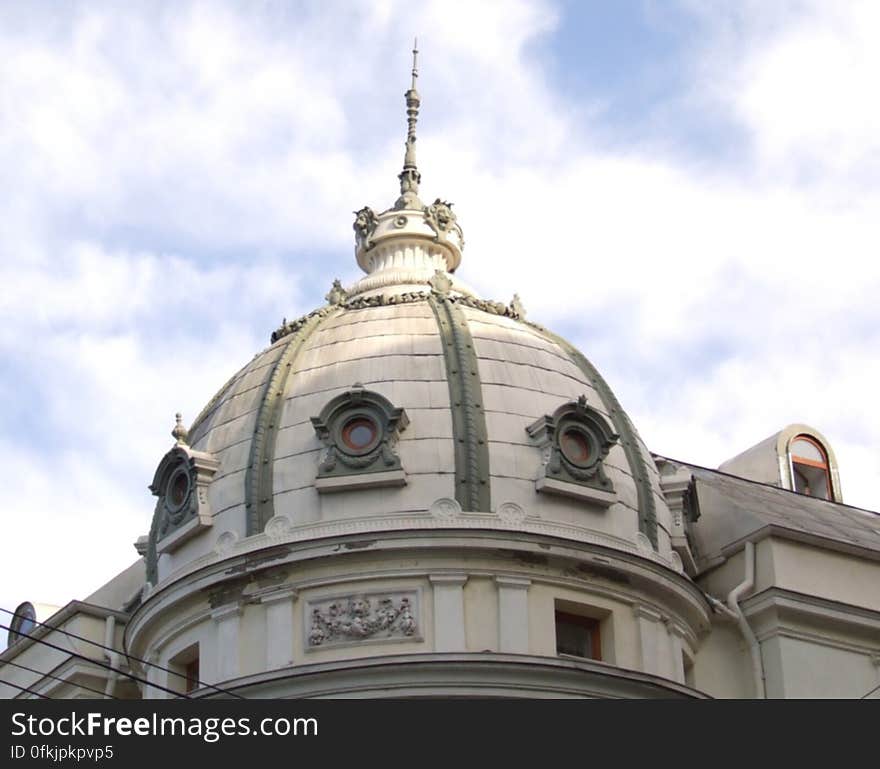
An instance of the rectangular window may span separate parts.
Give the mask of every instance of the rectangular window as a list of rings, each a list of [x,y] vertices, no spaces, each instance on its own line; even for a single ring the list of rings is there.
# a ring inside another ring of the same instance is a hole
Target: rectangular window
[[[200,651],[198,642],[178,652],[168,660],[168,672],[167,687],[177,692],[187,695],[200,687]]]
[[[598,620],[557,610],[555,614],[556,642],[557,653],[597,660],[601,660],[601,644]]]
[[[189,693],[195,690],[199,687],[199,658],[197,656],[185,665],[185,673],[186,679],[185,688],[185,692]]]

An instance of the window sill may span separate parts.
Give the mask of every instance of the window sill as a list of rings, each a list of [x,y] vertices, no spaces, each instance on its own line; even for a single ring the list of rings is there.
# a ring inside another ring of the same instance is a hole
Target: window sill
[[[373,488],[390,487],[401,487],[407,484],[406,472],[402,469],[392,471],[365,473],[319,478],[315,482],[315,489],[322,494]]]
[[[556,494],[594,503],[603,507],[608,507],[618,500],[615,492],[609,492],[575,483],[546,477],[542,477],[537,480],[535,485],[536,491],[540,492]]]

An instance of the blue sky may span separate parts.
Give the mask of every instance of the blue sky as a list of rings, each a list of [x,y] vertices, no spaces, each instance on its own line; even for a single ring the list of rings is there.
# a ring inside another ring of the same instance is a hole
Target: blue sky
[[[277,323],[319,306],[332,279],[356,280],[350,213],[366,203],[380,209],[394,200],[404,138],[403,101],[412,35],[419,34],[421,53],[419,155],[425,196],[453,200],[468,241],[459,275],[486,297],[506,301],[518,290],[533,319],[571,338],[604,372],[652,450],[712,467],[792,422],[805,421],[822,431],[837,450],[846,502],[878,509],[880,417],[872,407],[880,375],[878,225],[880,218],[880,112],[875,95],[880,59],[880,10],[875,3],[747,2],[405,2],[147,3],[0,3],[0,156],[5,178],[0,234],[0,485],[6,527],[0,551],[0,605],[81,598],[135,558],[131,543],[148,530],[154,502],[146,487],[170,440],[175,410],[190,420],[228,377],[264,346]]]

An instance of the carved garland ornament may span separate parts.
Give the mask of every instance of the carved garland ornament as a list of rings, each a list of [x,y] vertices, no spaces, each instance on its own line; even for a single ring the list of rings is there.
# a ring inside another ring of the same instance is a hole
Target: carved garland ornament
[[[299,330],[308,320],[317,315],[323,317],[338,307],[348,310],[356,310],[374,307],[408,304],[427,300],[432,293],[428,291],[414,291],[399,294],[359,296],[344,300],[338,305],[334,304],[323,307],[293,321],[283,320],[282,325],[272,333],[271,339],[273,343],[284,337]],[[448,296],[449,301],[494,315],[524,320],[524,308],[519,300],[507,305],[501,302],[481,299],[464,295],[453,295]],[[443,286],[432,278],[429,282],[434,292],[443,295]],[[544,327],[528,321],[528,325],[546,334]],[[449,286],[451,290],[451,280]]]
[[[380,638],[409,638],[418,635],[414,593],[395,596],[368,596],[360,595],[315,605],[310,603],[311,612],[308,645],[312,648],[332,644]]]

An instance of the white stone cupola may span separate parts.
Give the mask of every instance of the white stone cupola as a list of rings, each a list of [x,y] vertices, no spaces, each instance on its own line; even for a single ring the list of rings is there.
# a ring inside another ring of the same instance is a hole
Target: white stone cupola
[[[450,202],[437,198],[428,206],[418,197],[421,177],[416,160],[416,127],[421,98],[416,88],[418,50],[414,45],[411,88],[405,94],[408,125],[403,169],[399,175],[400,195],[391,207],[378,214],[368,205],[355,212],[356,218],[353,226],[356,238],[355,253],[358,265],[368,274],[346,292],[351,296],[391,286],[427,285],[437,271],[453,273],[460,264],[464,245],[463,233]],[[474,292],[452,277],[451,288],[467,295]]]

